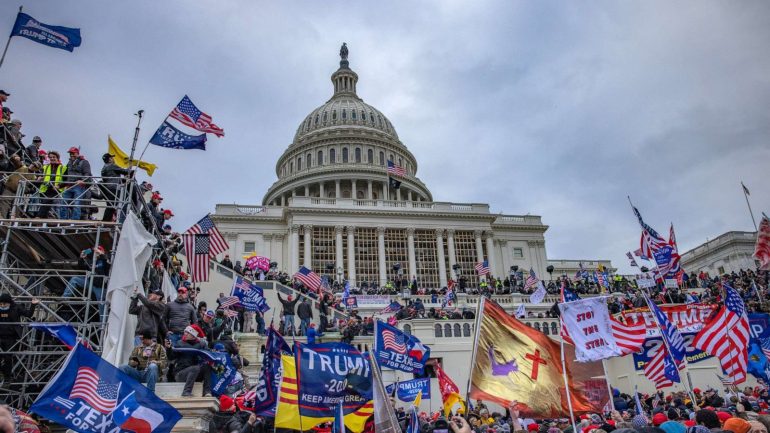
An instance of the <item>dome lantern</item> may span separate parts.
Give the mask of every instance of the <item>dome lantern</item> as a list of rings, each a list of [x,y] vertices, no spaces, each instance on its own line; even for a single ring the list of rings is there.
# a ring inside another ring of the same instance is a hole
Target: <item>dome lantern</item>
[[[340,57],[341,57],[339,69],[333,73],[331,77],[334,87],[334,97],[343,96],[352,96],[357,97],[356,92],[356,84],[358,80],[357,74],[349,68],[348,55],[348,48],[344,42],[340,50]]]

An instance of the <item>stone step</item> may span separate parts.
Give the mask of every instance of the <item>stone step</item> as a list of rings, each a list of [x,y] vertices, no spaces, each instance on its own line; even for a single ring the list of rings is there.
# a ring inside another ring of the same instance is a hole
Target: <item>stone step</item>
[[[164,399],[169,398],[180,398],[184,388],[184,383],[178,382],[160,382],[156,384],[155,394]],[[202,396],[202,382],[196,382],[193,387],[193,396],[198,397]]]

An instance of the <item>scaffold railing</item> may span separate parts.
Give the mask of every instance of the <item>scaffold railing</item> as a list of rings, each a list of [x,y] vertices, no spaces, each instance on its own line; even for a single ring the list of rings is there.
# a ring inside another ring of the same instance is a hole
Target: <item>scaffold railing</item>
[[[145,192],[133,179],[89,177],[80,178],[83,188],[75,188],[84,194],[72,194],[71,189],[75,182],[44,182],[42,173],[0,172],[0,293],[10,293],[15,303],[27,307],[36,299],[36,309],[29,321],[1,324],[18,329],[19,337],[14,341],[4,344],[1,362],[11,362],[10,378],[0,372],[0,399],[16,407],[27,408],[60,367],[70,350],[57,339],[42,331],[30,326],[30,322],[67,323],[73,327],[80,340],[100,354],[110,305],[105,301],[109,273],[96,265],[99,259],[111,263],[120,233],[121,224],[129,210],[137,215],[148,230],[160,239],[159,223],[143,196]]]

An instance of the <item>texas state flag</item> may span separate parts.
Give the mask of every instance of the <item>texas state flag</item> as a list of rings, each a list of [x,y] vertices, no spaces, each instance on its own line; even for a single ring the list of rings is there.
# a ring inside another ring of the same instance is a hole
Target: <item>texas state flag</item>
[[[160,413],[139,404],[136,399],[133,392],[120,403],[113,412],[113,422],[122,429],[139,433],[152,433],[163,421],[163,417]]]

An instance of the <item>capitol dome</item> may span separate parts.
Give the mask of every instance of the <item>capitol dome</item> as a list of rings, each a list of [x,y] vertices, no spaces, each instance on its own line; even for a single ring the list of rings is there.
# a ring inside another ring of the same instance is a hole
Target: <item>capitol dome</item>
[[[346,198],[371,200],[420,201],[432,201],[432,195],[425,185],[416,177],[417,163],[413,155],[400,140],[391,122],[381,111],[366,103],[357,95],[356,88],[359,76],[349,67],[347,46],[343,44],[340,53],[341,59],[339,69],[332,74],[333,94],[327,102],[310,112],[299,125],[292,142],[276,164],[276,174],[279,178],[270,188],[263,199],[263,205],[287,206],[292,196],[315,197],[327,199]],[[393,178],[400,182],[399,189],[390,185],[386,169],[388,161],[404,169],[406,175]]]

